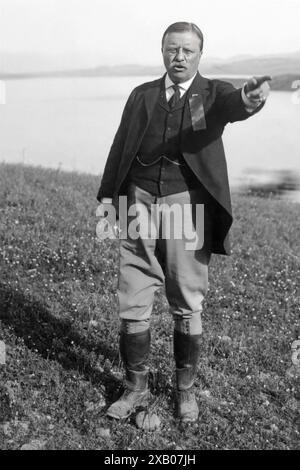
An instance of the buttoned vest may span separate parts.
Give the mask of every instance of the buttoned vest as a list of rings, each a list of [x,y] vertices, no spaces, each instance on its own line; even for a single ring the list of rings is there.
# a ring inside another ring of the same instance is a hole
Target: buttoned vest
[[[162,88],[149,124],[141,142],[139,150],[129,173],[129,180],[144,189],[153,194],[162,196],[185,191],[199,186],[199,182],[184,160],[181,153],[181,132],[184,108],[187,104],[187,94],[186,92],[172,110],[166,100],[164,87]]]

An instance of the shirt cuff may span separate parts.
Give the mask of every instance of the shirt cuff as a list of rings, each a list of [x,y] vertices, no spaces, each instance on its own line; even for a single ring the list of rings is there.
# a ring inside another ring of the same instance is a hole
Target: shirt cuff
[[[242,89],[241,95],[242,97],[243,103],[244,101],[246,111],[250,113],[254,112],[255,109],[260,106],[261,103],[255,103],[248,98],[244,90],[245,86]]]

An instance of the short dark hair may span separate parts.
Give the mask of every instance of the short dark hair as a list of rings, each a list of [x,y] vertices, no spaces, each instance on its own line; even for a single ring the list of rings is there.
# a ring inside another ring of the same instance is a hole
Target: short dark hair
[[[203,49],[204,41],[204,37],[202,32],[198,26],[196,24],[187,22],[178,22],[171,24],[166,30],[163,35],[162,40],[162,46],[163,48],[165,38],[167,34],[176,32],[177,33],[188,32],[192,32],[196,34],[200,40],[201,44],[200,45],[200,50],[202,53]]]

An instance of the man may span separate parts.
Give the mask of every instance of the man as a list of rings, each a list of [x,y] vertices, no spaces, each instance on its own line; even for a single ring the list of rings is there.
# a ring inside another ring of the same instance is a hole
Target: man
[[[126,372],[125,390],[120,399],[111,405],[107,411],[108,416],[118,419],[128,417],[138,406],[146,404],[149,398],[147,361],[150,345],[150,334],[149,323],[155,291],[165,283],[166,294],[174,321],[174,352],[176,367],[176,392],[178,416],[184,423],[197,420],[199,411],[193,390],[200,350],[202,329],[201,320],[202,301],[207,291],[208,279],[208,269],[211,253],[230,254],[228,234],[232,222],[231,205],[225,157],[221,137],[226,123],[248,119],[263,107],[269,89],[266,82],[270,77],[254,78],[248,81],[244,88],[236,90],[231,84],[218,80],[209,80],[199,75],[198,68],[203,49],[203,33],[194,23],[179,22],[168,27],[162,38],[162,54],[167,73],[160,79],[142,85],[133,90],[124,109],[123,116],[108,157],[97,198],[101,203],[112,203],[117,208],[120,194],[128,197],[128,210],[134,203],[142,207],[157,230],[158,236],[152,237],[146,234],[136,237],[128,236],[120,240],[120,265],[118,291],[120,320],[120,352]],[[188,219],[195,225],[197,221],[195,206],[204,205],[204,217],[202,217],[203,242],[188,250],[185,237],[162,236],[168,207],[175,205],[182,209],[189,207]],[[155,217],[151,211],[153,204],[160,206]]]

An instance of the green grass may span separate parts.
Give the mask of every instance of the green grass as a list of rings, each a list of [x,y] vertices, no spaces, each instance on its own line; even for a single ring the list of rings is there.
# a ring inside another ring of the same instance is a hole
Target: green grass
[[[0,340],[5,342],[7,349],[6,365],[0,365],[0,449],[17,449],[37,438],[45,449],[202,449],[299,449],[299,370],[292,366],[292,342],[299,337],[299,300],[300,206],[277,200],[234,195],[235,224],[232,231],[233,255],[229,257],[213,256],[210,272],[210,287],[203,314],[203,344],[196,389],[201,411],[198,423],[183,429],[174,416],[173,391],[172,322],[167,312],[167,304],[163,292],[158,293],[152,318],[151,381],[153,408],[162,420],[161,429],[152,434],[137,429],[132,418],[121,424],[105,417],[105,407],[118,397],[122,387],[121,368],[118,351],[118,321],[116,291],[118,260],[118,246],[116,241],[98,241],[95,234],[97,202],[95,198],[99,183],[98,177],[14,165],[1,164],[0,169]],[[111,430],[109,436],[103,436],[103,428]]]

